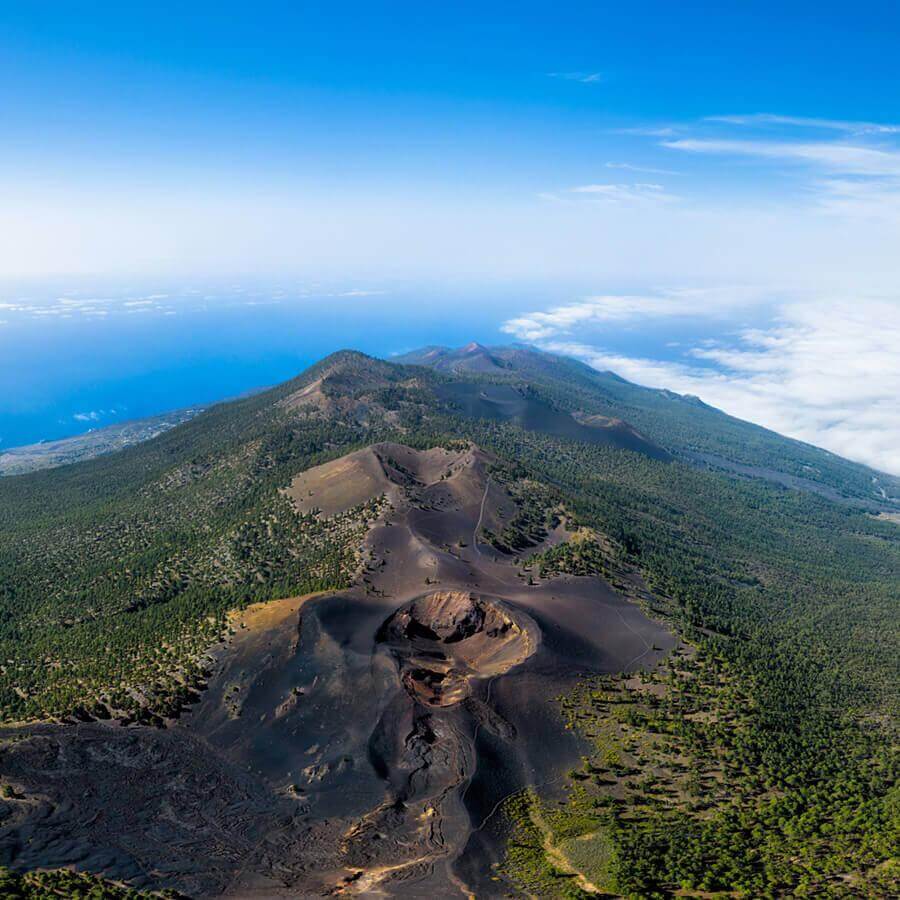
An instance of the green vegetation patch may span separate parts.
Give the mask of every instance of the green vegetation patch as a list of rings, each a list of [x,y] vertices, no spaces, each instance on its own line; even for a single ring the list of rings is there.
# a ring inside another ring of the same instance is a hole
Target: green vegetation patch
[[[733,892],[745,897],[792,896],[878,897],[895,895],[900,887],[897,853],[900,842],[900,793],[896,755],[879,745],[870,731],[847,736],[840,772],[827,769],[834,761],[823,758],[822,780],[812,785],[752,762],[759,738],[757,709],[721,659],[683,645],[655,672],[629,676],[586,678],[560,703],[567,725],[584,736],[588,749],[580,768],[569,773],[568,800],[554,808],[534,795],[519,795],[507,810],[512,827],[505,871],[510,880],[524,889],[553,890],[547,896],[583,896],[585,879],[597,888],[637,897],[665,897],[674,893]],[[574,871],[584,879],[568,880]]]
[[[895,523],[826,497],[558,437],[510,424],[454,415],[429,392],[430,373],[345,353],[330,358],[292,382],[247,400],[217,406],[154,440],[113,455],[58,470],[0,479],[0,712],[5,720],[68,714],[163,712],[157,695],[176,703],[203,684],[203,651],[222,631],[227,610],[255,601],[347,585],[359,569],[359,540],[372,509],[327,521],[296,514],[280,492],[298,472],[374,442],[393,439],[420,449],[470,440],[499,459],[518,502],[514,518],[493,539],[510,551],[533,549],[553,526],[547,510],[564,509],[567,527],[587,530],[595,537],[545,550],[532,558],[542,576],[594,574],[641,573],[655,600],[697,652],[674,656],[658,677],[585,684],[563,707],[590,747],[560,816],[530,800],[533,815],[510,817],[526,829],[511,846],[511,859],[541,857],[514,870],[552,879],[553,890],[586,890],[561,861],[549,862],[544,839],[585,877],[592,860],[621,894],[646,897],[686,891],[736,891],[745,896],[888,896],[898,893],[900,662],[900,532]],[[720,414],[696,400],[644,389],[574,363],[533,354],[508,378],[531,382],[530,391],[559,410],[620,417],[677,455],[698,451],[804,478],[817,487],[871,502],[874,475],[865,468]]]
[[[502,811],[510,830],[507,854],[500,872],[517,888],[532,895],[569,900],[578,900],[604,892],[612,887],[612,869],[614,849],[603,826],[597,818],[579,805],[580,800],[571,795],[569,804],[561,808],[552,807],[531,790],[515,794],[505,802]]]
[[[50,900],[54,898],[65,898],[69,900],[152,900],[178,900],[182,895],[170,891],[154,892],[139,891],[84,873],[75,872],[65,869],[16,873],[4,867],[0,867],[0,895],[7,900]]]
[[[547,486],[523,475],[513,466],[498,466],[492,470],[492,477],[504,485],[515,503],[515,512],[507,523],[497,533],[486,528],[482,530],[483,539],[503,553],[512,554],[520,553],[541,543],[560,520],[559,495]]]
[[[194,696],[205,680],[205,651],[225,633],[228,612],[255,602],[349,586],[358,569],[358,547],[375,508],[371,504],[328,520],[300,515],[281,492],[297,472],[396,433],[365,421],[287,408],[283,402],[322,372],[316,367],[302,378],[246,400],[219,405],[153,440],[113,455],[59,469],[0,479],[0,715],[6,722],[68,715],[158,722]],[[385,364],[386,376],[372,376],[379,391],[399,375]],[[358,360],[351,356],[346,363],[352,370]]]

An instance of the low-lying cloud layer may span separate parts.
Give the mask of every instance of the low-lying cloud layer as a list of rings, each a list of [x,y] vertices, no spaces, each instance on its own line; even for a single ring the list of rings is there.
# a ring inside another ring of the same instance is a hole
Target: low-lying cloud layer
[[[609,369],[637,383],[690,393],[727,412],[892,473],[900,472],[900,302],[889,298],[797,297],[773,303],[752,290],[659,292],[645,296],[600,296],[507,320],[502,329],[518,339],[532,342],[547,350],[579,357],[597,369]],[[605,350],[600,329],[625,322],[658,320],[675,317],[694,317],[708,326],[710,317],[721,319],[721,337],[680,347],[674,359],[634,357]],[[728,333],[729,315],[766,303],[768,326]]]
[[[665,216],[666,225],[646,255],[649,266],[703,220],[716,223],[705,234],[706,263],[683,256],[697,281],[723,280],[711,267],[723,262],[724,278],[790,286],[784,288],[659,291],[640,294],[596,296],[511,318],[502,328],[516,338],[580,358],[642,384],[695,394],[725,411],[882,469],[900,474],[900,299],[895,295],[897,226],[900,222],[900,124],[762,113],[709,116],[692,122],[651,123],[624,131],[642,142],[640,163],[607,163],[606,167],[628,172],[660,171],[653,183],[591,184],[541,196],[562,203],[576,196],[606,203],[623,223],[625,206],[642,211],[646,227]],[[695,322],[697,339],[639,357],[610,351],[621,331],[642,322],[658,332],[662,323],[677,320],[680,335]],[[668,159],[681,171],[677,197],[669,190]],[[729,191],[740,184],[753,185],[753,192]],[[751,221],[761,225],[752,237],[746,227]],[[754,197],[759,197],[760,219],[753,212]],[[748,329],[747,318],[767,324]]]
[[[295,286],[290,289],[247,289],[235,284],[209,293],[193,288],[182,288],[174,295],[167,293],[155,293],[142,296],[81,296],[82,291],[72,291],[72,295],[40,300],[25,298],[0,301],[0,311],[10,315],[10,319],[0,320],[0,325],[31,320],[50,322],[57,320],[110,320],[127,316],[153,315],[172,316],[187,312],[211,312],[236,307],[270,306],[307,299],[345,298],[349,300],[383,296],[388,292],[380,289],[357,288],[337,289]]]

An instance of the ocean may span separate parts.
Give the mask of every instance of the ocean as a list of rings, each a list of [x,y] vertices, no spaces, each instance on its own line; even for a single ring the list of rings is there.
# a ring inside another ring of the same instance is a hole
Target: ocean
[[[350,347],[385,359],[428,344],[459,346],[474,340],[487,345],[508,344],[514,339],[502,325],[522,313],[551,309],[597,292],[582,285],[472,285],[362,287],[351,285],[242,285],[73,287],[61,284],[0,289],[0,449],[83,433],[93,428],[225,399],[288,379],[331,352]],[[630,358],[675,359],[692,343],[713,335],[720,325],[668,319],[652,326],[645,321],[602,323],[590,333],[576,322],[563,341],[588,342],[612,354]]]
[[[82,290],[57,298],[10,297],[0,308],[0,447],[5,448],[82,433],[89,429],[193,405],[217,401],[290,378],[330,352],[348,347],[386,358],[429,343],[462,344],[474,339],[493,344],[505,340],[498,328],[507,312],[516,312],[516,303],[479,303],[475,297],[449,297],[438,292],[399,295],[355,289],[283,296],[272,290],[179,295],[162,289],[95,297]]]

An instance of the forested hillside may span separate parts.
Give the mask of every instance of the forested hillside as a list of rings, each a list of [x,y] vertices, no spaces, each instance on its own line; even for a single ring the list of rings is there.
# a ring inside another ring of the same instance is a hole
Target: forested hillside
[[[693,462],[701,462],[732,470],[737,466],[751,467],[757,477],[784,480],[785,475],[796,486],[821,490],[830,496],[852,498],[874,505],[900,509],[900,478],[882,473],[728,415],[703,403],[698,398],[635,385],[610,372],[600,372],[578,361],[521,346],[490,348],[471,345],[458,351],[432,347],[400,357],[406,363],[429,366],[448,378],[493,382],[500,381],[527,384],[561,409],[621,418],[664,447]]]
[[[900,699],[900,525],[874,516],[879,502],[870,470],[723,415],[694,400],[640,388],[578,364],[527,351],[493,351],[497,366],[429,368],[386,364],[351,352],[334,355],[291,382],[258,396],[219,406],[145,444],[79,465],[0,480],[0,706],[6,721],[64,715],[155,721],[203,688],[205,649],[225,629],[227,612],[258,600],[345,586],[356,576],[358,544],[374,506],[329,521],[298,513],[281,492],[297,472],[378,440],[396,440],[421,449],[469,440],[508,463],[516,476],[552,490],[574,525],[603,539],[594,550],[558,551],[542,564],[582,574],[617,567],[641,573],[655,596],[650,610],[667,620],[691,649],[658,676],[668,687],[649,698],[636,687],[612,680],[562,700],[561,710],[598,750],[572,778],[571,807],[563,818],[543,817],[557,840],[592,835],[597,857],[591,862],[612,890],[637,896],[663,895],[676,889],[741,890],[748,896],[827,893],[885,897],[896,888],[900,811],[896,725]],[[452,382],[506,384],[554,413],[620,418],[675,459],[586,442],[502,418],[471,417],[438,389]],[[557,871],[533,825],[541,797],[533,795],[508,810],[520,833],[507,865],[512,878],[543,895],[575,896],[584,889]],[[706,452],[737,463],[803,478],[816,488],[803,491],[694,464],[688,452]],[[681,765],[706,774],[690,797],[673,773],[665,791],[640,778],[661,778]],[[887,496],[900,496],[896,481],[882,477]],[[699,802],[712,789],[716,804]]]
[[[0,623],[0,707],[7,719],[90,712],[153,715],[157,707],[176,703],[202,682],[201,655],[224,627],[227,611],[254,601],[348,584],[355,566],[353,550],[362,522],[320,523],[313,517],[299,517],[278,490],[294,473],[370,438],[374,428],[362,422],[289,410],[281,401],[317,376],[314,369],[304,379],[252,398],[220,405],[152,441],[109,456],[54,470],[0,480]],[[388,378],[400,377],[385,366]],[[347,375],[355,360],[341,370]]]

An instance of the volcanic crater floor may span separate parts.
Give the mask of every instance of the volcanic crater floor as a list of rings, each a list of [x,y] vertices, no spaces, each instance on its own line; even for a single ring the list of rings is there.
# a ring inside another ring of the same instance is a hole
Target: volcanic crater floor
[[[556,699],[584,675],[653,666],[677,640],[599,577],[557,576],[529,586],[519,563],[479,541],[481,528],[500,529],[515,511],[513,499],[490,474],[492,459],[479,449],[418,451],[396,444],[381,444],[301,474],[287,492],[302,511],[331,515],[383,493],[390,502],[365,542],[366,571],[350,591],[274,601],[243,611],[232,638],[214,650],[215,673],[198,703],[166,729],[101,722],[7,727],[0,732],[0,764],[22,798],[0,826],[0,861],[19,869],[72,866],[145,888],[171,888],[193,897],[294,897],[354,894],[421,897],[510,896],[517,892],[497,874],[507,837],[500,810],[505,798],[527,786],[562,796],[566,774],[584,752],[576,733],[565,728]]]

